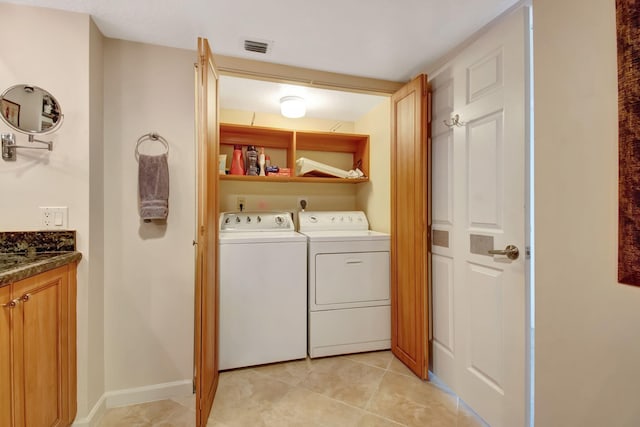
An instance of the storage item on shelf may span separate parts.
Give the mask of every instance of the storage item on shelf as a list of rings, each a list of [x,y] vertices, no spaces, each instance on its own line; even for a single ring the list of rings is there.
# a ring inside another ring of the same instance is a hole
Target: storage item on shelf
[[[289,168],[278,168],[278,170],[273,172],[269,172],[268,176],[276,176],[287,177],[291,177],[291,169]]]
[[[247,162],[248,160],[247,170],[246,174],[252,176],[258,176],[258,153],[256,147],[251,144],[247,149]]]
[[[264,151],[264,147],[262,147],[260,151],[259,157],[258,160],[259,172],[259,176],[266,176],[265,170],[266,160]]]
[[[354,170],[347,171],[319,162],[304,157],[300,157],[296,162],[296,175],[300,176],[315,177],[326,177],[349,178],[361,178],[365,175],[357,168]]]
[[[219,173],[220,175],[224,175],[226,172],[226,163],[227,155],[225,154],[220,154],[219,157],[219,161],[218,165]]]
[[[245,172],[243,154],[241,145],[235,144],[234,148],[231,167],[230,172],[231,175],[244,175]]]

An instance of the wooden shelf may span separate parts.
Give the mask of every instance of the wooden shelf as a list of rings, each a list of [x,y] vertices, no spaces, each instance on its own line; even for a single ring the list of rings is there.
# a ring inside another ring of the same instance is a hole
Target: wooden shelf
[[[355,183],[368,182],[368,178],[356,178],[350,179],[350,178],[316,177],[305,177],[293,176],[289,177],[285,176],[263,176],[229,175],[219,175],[220,180],[231,181],[256,182],[293,182],[316,183],[347,183],[351,184]]]
[[[301,154],[314,160],[343,169],[353,169],[358,168],[365,174],[364,178],[355,179],[326,177],[270,176],[263,177],[255,176],[229,175],[220,175],[220,180],[255,182],[295,182],[318,183],[360,183],[369,181],[369,135],[326,132],[300,131],[263,127],[228,124],[220,124],[220,138],[221,152],[229,152],[233,145],[253,145],[259,148],[263,146],[268,155],[270,149],[279,157],[275,163],[272,155],[272,163],[295,171],[295,161]],[[339,161],[343,164],[334,164]]]

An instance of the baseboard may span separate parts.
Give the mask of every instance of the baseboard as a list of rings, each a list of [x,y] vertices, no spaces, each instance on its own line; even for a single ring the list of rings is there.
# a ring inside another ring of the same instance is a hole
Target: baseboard
[[[104,393],[93,407],[87,416],[81,419],[77,419],[73,422],[72,427],[95,427],[98,425],[107,409],[106,404],[106,397]]]
[[[191,379],[173,382],[157,384],[153,385],[115,391],[105,393],[106,399],[106,407],[110,408],[154,401],[176,397],[180,397],[187,396],[193,393],[193,387]]]
[[[193,394],[193,385],[191,380],[184,380],[134,388],[105,392],[85,418],[75,420],[71,427],[93,427],[97,426],[105,412],[109,408],[117,407],[149,402],[177,397],[185,397]]]

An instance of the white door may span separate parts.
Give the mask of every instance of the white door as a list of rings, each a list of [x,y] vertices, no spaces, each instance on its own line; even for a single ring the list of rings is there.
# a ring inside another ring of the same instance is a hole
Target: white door
[[[432,78],[433,96],[433,209],[432,266],[433,321],[432,340],[434,373],[448,385],[472,408],[493,427],[516,427],[525,425],[526,374],[525,339],[525,266],[525,194],[526,101],[528,8],[521,8],[509,15],[465,49]],[[511,244],[519,249],[519,257],[513,260],[504,255],[489,255],[488,250],[504,248]],[[458,125],[451,123],[455,114],[459,117]]]

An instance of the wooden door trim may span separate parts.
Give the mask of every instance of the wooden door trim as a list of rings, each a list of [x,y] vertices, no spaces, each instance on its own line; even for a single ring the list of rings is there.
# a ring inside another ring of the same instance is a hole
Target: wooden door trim
[[[284,83],[367,94],[384,95],[390,95],[402,88],[403,83],[393,81],[328,72],[305,68],[235,57],[216,55],[216,63],[220,72],[227,75],[279,83]]]

